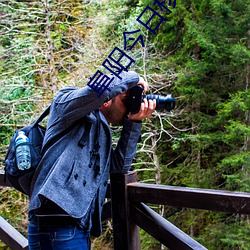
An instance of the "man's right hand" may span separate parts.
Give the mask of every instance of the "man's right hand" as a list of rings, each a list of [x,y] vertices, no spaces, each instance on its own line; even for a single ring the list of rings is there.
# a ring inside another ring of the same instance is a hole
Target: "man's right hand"
[[[148,89],[148,83],[141,77],[140,76],[138,83],[136,84],[141,85],[143,86],[143,92],[145,93]]]

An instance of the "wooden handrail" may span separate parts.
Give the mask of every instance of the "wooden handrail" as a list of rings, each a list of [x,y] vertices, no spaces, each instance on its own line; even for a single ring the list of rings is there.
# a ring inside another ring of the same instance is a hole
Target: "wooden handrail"
[[[28,249],[28,242],[26,238],[21,234],[5,220],[0,216],[0,239],[8,246],[12,249],[15,250],[21,250]]]
[[[143,228],[147,232],[171,250],[190,249],[204,250],[206,248],[176,227],[147,206],[143,203],[148,203],[207,210],[236,213],[241,214],[250,214],[250,193],[222,191],[220,190],[191,188],[149,184],[145,184],[137,182],[137,176],[135,172],[127,174],[111,174],[111,183],[108,188],[107,197],[112,199],[103,205],[102,221],[106,220],[112,216],[113,221],[114,247],[115,250],[136,250],[140,249],[139,227]],[[14,250],[27,249],[27,240],[7,222],[0,216],[0,239]],[[0,186],[6,186],[11,187],[10,183],[4,181],[4,172],[0,169]]]
[[[130,208],[130,215],[135,223],[141,228],[170,249],[183,250],[188,250],[192,249],[201,250],[207,250],[207,249],[171,223],[165,219],[149,207],[142,203],[134,203]]]
[[[4,171],[2,170],[0,170],[0,186],[3,186],[12,187],[11,183],[6,179],[5,178]]]
[[[250,214],[250,193],[225,191],[210,189],[191,188],[174,186],[160,185],[137,183],[128,183],[128,187],[129,199],[131,201],[165,205],[198,209],[202,209],[214,211],[226,212],[242,214]]]
[[[145,184],[136,182],[136,173],[130,173],[127,175],[115,174],[111,174],[111,185],[112,209],[119,212],[113,212],[113,220],[118,220],[117,224],[120,232],[124,232],[121,234],[114,234],[115,249],[137,250],[139,247],[135,245],[130,245],[131,235],[134,239],[139,236],[134,233],[135,223],[170,249],[174,250],[185,249],[206,249],[206,248],[177,228],[169,222],[155,213],[155,212],[144,204],[142,202],[148,203],[200,209],[215,211],[236,213],[245,214],[250,214],[250,193],[223,191],[210,189],[188,188],[150,184]]]

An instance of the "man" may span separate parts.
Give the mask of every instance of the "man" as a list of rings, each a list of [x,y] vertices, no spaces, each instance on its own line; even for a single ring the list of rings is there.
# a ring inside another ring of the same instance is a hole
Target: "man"
[[[129,114],[126,105],[128,90],[137,84],[141,84],[146,92],[148,84],[134,72],[121,72],[122,81],[115,76],[111,86],[98,98],[98,94],[88,86],[83,88],[65,88],[58,92],[51,104],[50,115],[44,140],[43,151],[43,156],[33,179],[32,192],[30,199],[29,216],[30,221],[28,233],[29,249],[42,249],[46,250],[53,249],[74,249],[79,250],[90,249],[90,233],[98,237],[101,233],[101,219],[102,205],[104,200],[110,171],[127,173],[130,167],[136,151],[136,145],[140,137],[141,121],[146,118],[150,117],[156,106],[155,100],[144,100],[141,105],[141,110],[136,114]],[[112,141],[109,123],[123,126],[122,132],[116,148],[112,149]]]

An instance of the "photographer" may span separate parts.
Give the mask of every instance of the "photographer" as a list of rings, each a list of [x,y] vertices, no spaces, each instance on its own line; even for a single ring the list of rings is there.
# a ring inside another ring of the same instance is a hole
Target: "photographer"
[[[143,86],[143,92],[147,92],[147,83],[134,72],[130,71],[120,73],[122,80],[115,76],[111,86],[98,98],[97,93],[88,86],[81,88],[66,88],[59,91],[51,103],[50,115],[44,140],[43,151],[43,156],[33,179],[29,211],[29,228],[28,233],[29,249],[78,249],[90,249],[90,233],[95,236],[101,236],[101,220],[102,206],[105,196],[110,171],[115,172],[127,173],[130,167],[136,152],[136,145],[139,140],[142,120],[151,116],[156,106],[156,101],[144,99],[140,106],[140,111],[135,114],[128,113],[127,101],[128,95],[128,90],[137,85]],[[123,127],[116,149],[112,149],[112,139],[109,124],[124,126]]]

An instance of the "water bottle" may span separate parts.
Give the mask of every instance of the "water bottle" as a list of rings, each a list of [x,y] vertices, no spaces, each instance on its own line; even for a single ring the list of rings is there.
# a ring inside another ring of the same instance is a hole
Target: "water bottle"
[[[18,169],[22,170],[29,169],[31,166],[31,155],[30,150],[29,139],[25,134],[23,131],[19,131],[18,134],[18,135],[15,141],[16,151],[16,157],[17,165]]]

